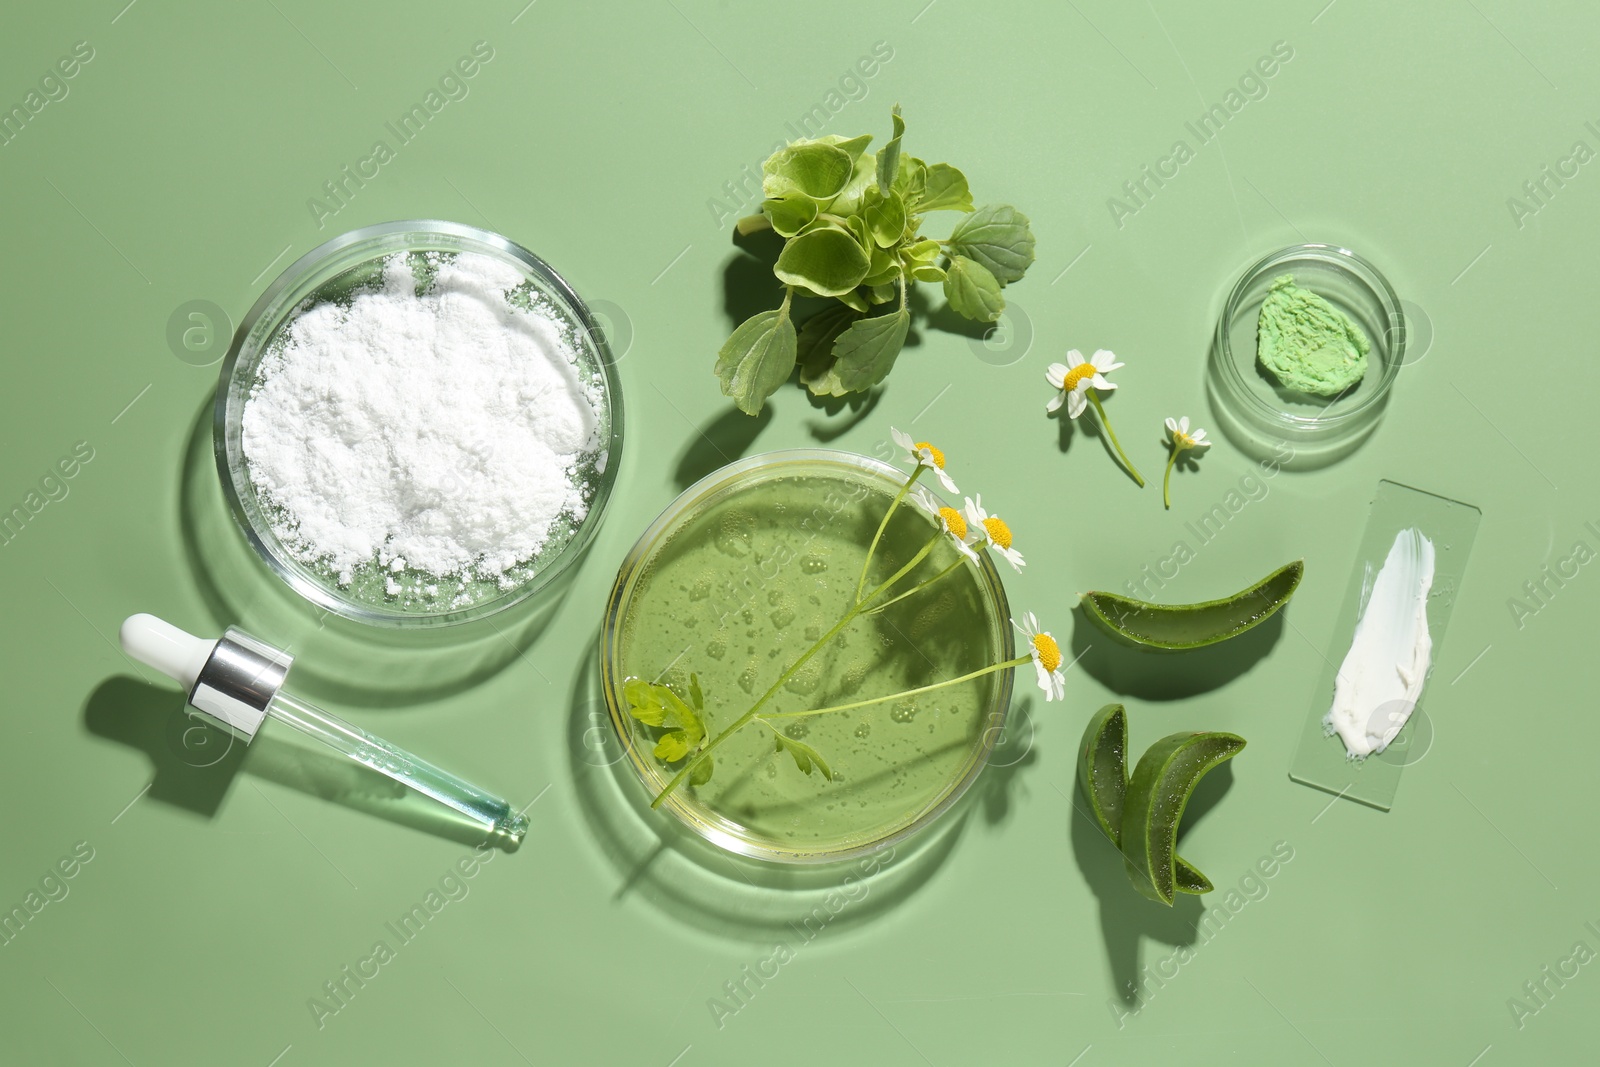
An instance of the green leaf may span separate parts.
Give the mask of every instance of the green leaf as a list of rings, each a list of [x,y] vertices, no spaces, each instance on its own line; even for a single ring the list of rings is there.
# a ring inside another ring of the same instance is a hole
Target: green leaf
[[[829,134],[816,139],[823,143],[832,145],[845,152],[853,161],[861,158],[864,151],[873,138],[871,134],[865,134],[852,138],[845,138],[841,135]]]
[[[864,297],[857,290],[849,293],[839,295],[837,298],[840,302],[864,315],[869,311],[870,306]]]
[[[891,313],[858,320],[841,334],[834,347],[836,358],[835,371],[841,387],[848,392],[861,392],[883,380],[892,368],[908,334],[910,321],[909,309],[903,304]]]
[[[931,265],[918,265],[911,270],[911,277],[917,281],[942,282],[946,279],[947,273],[944,269]]]
[[[943,282],[944,292],[951,308],[964,317],[975,321],[992,322],[998,319],[1005,306],[1000,284],[986,267],[974,260],[957,254],[952,258]]]
[[[784,237],[792,237],[814,221],[818,212],[817,202],[809,197],[795,192],[780,198],[763,201],[762,211],[774,230]]]
[[[835,360],[833,349],[836,339],[860,317],[860,312],[843,304],[835,304],[811,316],[799,330],[799,356],[801,367],[801,381],[814,396],[841,396],[846,393],[833,371]]]
[[[832,770],[820,754],[812,747],[781,732],[775,731],[774,735],[776,740],[775,752],[788,751],[793,758],[798,769],[809,776],[815,767],[828,781],[832,781],[834,777]]]
[[[895,104],[892,111],[893,136],[877,154],[877,166],[876,177],[879,190],[886,194],[892,191],[895,181],[899,174],[899,167],[901,140],[905,127],[899,105]]]
[[[733,398],[739,409],[750,415],[758,414],[767,398],[786,382],[795,365],[797,350],[796,330],[789,316],[789,297],[786,293],[783,305],[777,310],[758,313],[740,325],[720,349],[715,369],[725,396]]]
[[[874,156],[862,154],[855,162],[853,171],[843,190],[824,209],[838,216],[851,217],[860,211],[869,192],[874,186],[876,171]]]
[[[1026,217],[1010,205],[984,206],[958,222],[948,243],[952,253],[964,255],[981,263],[1002,285],[1021,279],[1034,258],[1034,240]]]
[[[870,259],[866,250],[852,233],[832,226],[824,226],[801,234],[787,241],[774,268],[774,274],[787,284],[802,287],[820,296],[836,296],[849,291],[861,283],[870,266]]]
[[[867,287],[891,284],[901,277],[903,269],[898,259],[884,249],[874,249],[872,256],[872,267],[862,284]]]
[[[900,194],[907,205],[909,214],[913,209],[920,210],[916,205],[924,195],[927,175],[927,166],[921,159],[902,153],[900,160],[897,177],[894,183],[894,191]]]
[[[820,141],[804,141],[791,144],[773,154],[763,163],[763,191],[768,198],[780,198],[793,192],[798,192],[819,201],[829,201],[841,192],[850,178],[854,168],[854,157],[840,146]]]
[[[945,210],[972,212],[974,207],[966,177],[960,170],[948,164],[938,162],[927,169],[923,193],[916,203],[916,210],[923,212]]]
[[[654,748],[653,753],[657,758],[666,762],[675,762],[682,759],[689,754],[690,746],[684,734],[680,731],[670,731],[662,736]]]
[[[1129,781],[1122,819],[1120,847],[1135,887],[1147,897],[1171,905],[1176,887],[1174,869],[1176,837],[1186,805],[1200,779],[1213,768],[1236,755],[1246,746],[1244,739],[1229,733],[1186,732],[1169,735],[1150,747],[1140,759]]]
[[[695,766],[689,777],[689,784],[695,786],[704,785],[711,779],[714,767],[714,758],[708,754],[703,756]]]
[[[689,691],[690,699],[696,711],[703,711],[704,704],[703,693],[696,673],[691,672],[689,679],[690,686]]]
[[[880,248],[887,248],[899,242],[903,236],[907,221],[905,205],[900,196],[892,191],[881,199],[866,206],[865,215],[869,230],[876,245]]]
[[[655,692],[656,687],[641,678],[630,678],[624,684],[624,698],[631,716],[642,723],[652,726],[663,726],[665,710]]]
[[[874,304],[886,304],[893,300],[897,293],[897,288],[894,284],[884,283],[870,286],[867,291],[869,301]]]
[[[939,241],[931,239],[922,239],[904,247],[901,251],[902,258],[908,267],[917,265],[932,264],[942,252],[942,246]]]

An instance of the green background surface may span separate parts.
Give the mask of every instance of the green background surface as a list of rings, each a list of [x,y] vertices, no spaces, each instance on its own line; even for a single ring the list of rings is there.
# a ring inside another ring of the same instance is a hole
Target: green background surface
[[[1521,588],[1599,537],[1593,489],[1593,235],[1600,179],[1575,161],[1519,219],[1508,199],[1598,137],[1593,6],[1476,0],[1398,6],[1358,0],[1236,5],[891,3],[770,6],[679,0],[602,4],[185,5],[113,2],[13,9],[0,40],[0,104],[20,103],[57,59],[87,40],[95,55],[0,153],[8,241],[0,297],[7,346],[0,404],[0,506],[19,504],[79,441],[94,457],[0,552],[8,713],[0,721],[0,906],[16,907],[79,841],[94,856],[0,953],[0,1060],[28,1064],[729,1063],[1306,1063],[1549,1064],[1590,1062],[1600,982],[1595,928],[1593,638],[1598,579],[1583,567],[1538,603]],[[1110,411],[1147,474],[1161,463],[1160,418],[1185,413],[1208,427],[1203,356],[1227,286],[1257,256],[1302,239],[1346,243],[1375,262],[1436,336],[1402,374],[1376,436],[1336,466],[1273,477],[1159,594],[1177,601],[1220,595],[1299,555],[1308,574],[1283,623],[1244,651],[1237,677],[1214,676],[1219,661],[1163,661],[1120,673],[1092,650],[1070,675],[1065,705],[1019,700],[1005,768],[990,769],[965,813],[868,880],[776,878],[683,848],[603,764],[591,657],[609,580],[634,538],[686,481],[738,453],[819,443],[870,451],[898,424],[940,443],[965,488],[1006,513],[1030,562],[1009,593],[1067,640],[1075,590],[1122,587],[1255,468],[1226,440],[1177,481],[1169,514],[1079,432],[1062,451],[1043,368],[1069,348],[1112,347],[1127,364]],[[294,611],[218,515],[206,420],[222,345],[195,354],[168,344],[169,321],[186,301],[212,301],[235,323],[285,264],[344,229],[408,216],[450,218],[499,230],[551,260],[590,300],[610,302],[629,410],[617,500],[564,600],[454,651],[400,647]],[[964,167],[981,202],[1013,202],[1033,218],[1039,260],[1013,290],[1010,333],[988,343],[922,327],[874,409],[855,425],[786,388],[759,424],[731,412],[710,371],[742,270],[714,201],[879,43],[891,56],[827,117],[827,132],[886,134],[890,104],[904,104],[911,152]],[[234,621],[298,652],[304,691],[340,713],[531,807],[527,846],[497,858],[320,1027],[308,1004],[469,851],[461,842],[358,810],[328,776],[262,743],[210,765],[183,742],[177,694],[120,655],[116,626],[144,610],[206,634]],[[1426,701],[1436,738],[1387,815],[1290,782],[1286,774],[1324,657],[1343,649],[1333,627],[1374,486],[1383,477],[1477,505],[1484,519]],[[1076,740],[1089,713],[1122,692],[1138,750],[1172,729],[1227,728],[1251,741],[1182,850],[1240,904],[1218,933],[1197,932],[1197,902],[1170,911],[1138,899],[1071,805]],[[306,204],[480,39],[494,59],[322,227]],[[1281,40],[1294,56],[1194,159],[1118,226],[1108,203]],[[782,944],[793,958],[720,1024],[708,1002]],[[832,880],[853,898],[824,924],[800,928]],[[1534,1002],[1522,988],[1546,967],[1578,971]],[[1145,968],[1168,975],[1130,1004],[1117,989]],[[1293,857],[1260,884],[1246,877],[1275,847]]]

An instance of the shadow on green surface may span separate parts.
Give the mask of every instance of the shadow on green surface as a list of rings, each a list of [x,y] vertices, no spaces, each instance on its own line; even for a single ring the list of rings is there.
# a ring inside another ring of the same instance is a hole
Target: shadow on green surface
[[[582,566],[574,565],[538,595],[491,618],[447,627],[402,629],[364,625],[324,611],[299,596],[260,559],[240,529],[223,494],[213,448],[211,401],[200,406],[183,454],[178,507],[184,559],[212,618],[210,628],[193,619],[172,619],[185,628],[209,636],[232,624],[295,655],[293,674],[296,688],[312,698],[363,707],[397,707],[435,701],[478,685],[515,660],[540,637],[561,604]]]
[[[1123,644],[1086,615],[1080,603],[1073,611],[1072,651],[1080,666],[1101,684],[1119,695],[1153,701],[1177,700],[1214,690],[1245,674],[1272,649],[1282,635],[1284,622],[1282,610],[1243,634],[1212,646],[1177,652],[1152,652]]]
[[[144,752],[154,770],[148,798],[208,818],[215,817],[239,773],[285,786],[372,816],[462,844],[477,845],[486,839],[481,827],[386,776],[348,760],[273,735],[293,732],[269,721],[249,745],[189,715],[180,692],[124,676],[109,678],[94,690],[84,708],[84,722],[90,732]]]
[[[616,872],[615,904],[631,898],[646,900],[673,922],[683,922],[728,939],[771,946],[775,940],[797,949],[825,930],[835,933],[862,927],[901,904],[931,879],[972,823],[1001,824],[1010,816],[1012,795],[1024,771],[1035,763],[1031,728],[996,746],[1006,765],[990,765],[958,804],[928,829],[908,840],[852,859],[826,864],[782,864],[745,858],[714,846],[667,813],[650,811],[645,791],[629,764],[600,688],[597,641],[588,662],[575,679],[569,719],[568,756],[576,794],[592,840]]]
[[[1070,832],[1074,858],[1099,903],[1100,923],[1115,995],[1129,1007],[1147,1001],[1160,977],[1152,978],[1140,961],[1145,938],[1179,949],[1193,947],[1199,938],[1198,924],[1204,908],[1203,897],[1180,893],[1170,907],[1145,897],[1131,884],[1122,854],[1086,812],[1078,781],[1074,780],[1069,798],[1072,804]],[[1180,831],[1180,837],[1222,799],[1232,783],[1231,764],[1225,764],[1203,778],[1190,799]]]
[[[757,416],[750,416],[735,407],[730,407],[707,424],[697,429],[680,456],[675,471],[674,479],[679,490],[686,489],[710,473],[742,457],[773,419],[773,406],[769,401]]]
[[[851,413],[845,418],[835,423],[808,421],[807,428],[814,440],[821,444],[828,444],[843,436],[866,420],[876,408],[884,393],[883,388],[875,388],[865,393],[848,394],[842,397],[817,396],[806,390],[806,395],[812,407],[831,417],[847,410]]]

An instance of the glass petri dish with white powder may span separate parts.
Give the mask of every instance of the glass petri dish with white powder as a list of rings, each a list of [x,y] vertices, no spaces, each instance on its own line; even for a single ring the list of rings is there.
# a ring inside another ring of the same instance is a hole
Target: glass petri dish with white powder
[[[344,236],[307,255],[269,288],[242,327],[224,370],[217,406],[217,457],[239,522],[268,565],[309,600],[351,618],[398,625],[463,621],[511,606],[544,585],[573,561],[591,535],[607,500],[620,447],[620,405],[611,355],[586,306],[546,264],[499,236],[451,223],[395,223]]]

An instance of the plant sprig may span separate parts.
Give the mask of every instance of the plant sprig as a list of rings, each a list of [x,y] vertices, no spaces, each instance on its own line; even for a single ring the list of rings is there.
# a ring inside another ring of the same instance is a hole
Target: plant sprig
[[[1027,217],[1009,204],[975,208],[965,175],[947,163],[930,164],[901,151],[904,122],[897,104],[892,111],[893,136],[875,155],[866,153],[871,134],[849,139],[835,134],[791,143],[764,161],[762,214],[741,219],[736,230],[743,235],[768,227],[786,240],[773,271],[786,288],[780,309],[756,314],[738,326],[719,352],[715,369],[723,390],[744,413],[756,415],[799,363],[802,383],[816,396],[839,396],[864,391],[886,379],[904,344],[912,322],[907,292],[915,281],[941,282],[950,309],[978,323],[997,321],[1005,306],[1003,287],[1022,278],[1034,258],[1034,240]],[[951,210],[966,215],[945,240],[920,235],[924,214]],[[798,330],[789,312],[794,293],[838,300],[838,304],[813,314]]]

